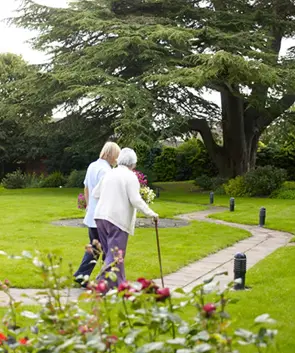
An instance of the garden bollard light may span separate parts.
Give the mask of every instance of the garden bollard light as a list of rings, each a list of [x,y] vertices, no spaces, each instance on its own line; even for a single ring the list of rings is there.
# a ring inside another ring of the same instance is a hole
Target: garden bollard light
[[[230,212],[234,212],[235,208],[235,200],[232,196],[232,198],[230,198]]]
[[[234,289],[237,290],[241,290],[245,289],[245,281],[246,273],[247,259],[245,254],[243,253],[237,253],[234,257],[234,279],[240,279],[241,281],[240,283],[236,283],[234,286]]]
[[[259,225],[260,227],[264,227],[266,218],[266,208],[262,207],[260,210],[259,217]]]
[[[156,198],[159,198],[160,196],[160,189],[158,186],[156,189]]]
[[[210,192],[210,204],[213,204],[214,202],[214,192]]]

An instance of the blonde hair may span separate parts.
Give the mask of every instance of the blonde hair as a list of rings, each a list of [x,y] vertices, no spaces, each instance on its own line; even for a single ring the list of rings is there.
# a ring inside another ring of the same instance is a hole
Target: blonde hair
[[[111,162],[117,159],[119,155],[121,150],[119,146],[116,143],[112,142],[107,142],[103,147],[100,153],[100,158],[105,160],[109,162]]]

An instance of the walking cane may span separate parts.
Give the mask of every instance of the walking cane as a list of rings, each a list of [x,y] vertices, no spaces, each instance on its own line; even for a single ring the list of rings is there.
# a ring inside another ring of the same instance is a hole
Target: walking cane
[[[156,218],[155,223],[155,227],[157,242],[158,258],[159,259],[160,271],[162,287],[164,288],[164,282],[162,266],[161,256],[160,245],[159,239],[158,226],[158,221]]]

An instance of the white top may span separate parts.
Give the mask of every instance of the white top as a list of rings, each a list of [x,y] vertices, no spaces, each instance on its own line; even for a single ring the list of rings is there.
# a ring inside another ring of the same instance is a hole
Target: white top
[[[97,201],[92,195],[93,190],[95,187],[106,173],[111,170],[111,166],[106,160],[102,159],[98,159],[98,160],[90,164],[87,170],[86,176],[84,182],[85,187],[87,187],[89,191],[89,201],[85,217],[83,222],[87,227],[92,228],[96,228],[96,224],[94,220],[94,213],[97,203]]]
[[[147,216],[152,217],[159,217],[156,213],[149,208],[140,195],[140,185],[137,177],[134,172],[133,172],[124,166],[118,166],[118,168],[109,171],[95,188],[93,191],[93,196],[99,200],[95,210],[94,218],[106,220],[112,223],[122,230],[132,235],[134,234],[137,209]]]

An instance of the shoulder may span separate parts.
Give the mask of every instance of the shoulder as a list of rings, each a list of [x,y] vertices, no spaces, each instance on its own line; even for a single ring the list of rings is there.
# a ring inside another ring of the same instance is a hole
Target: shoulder
[[[129,170],[127,170],[127,174],[128,178],[129,181],[134,184],[138,184],[139,183],[138,179],[136,175],[133,171]]]

